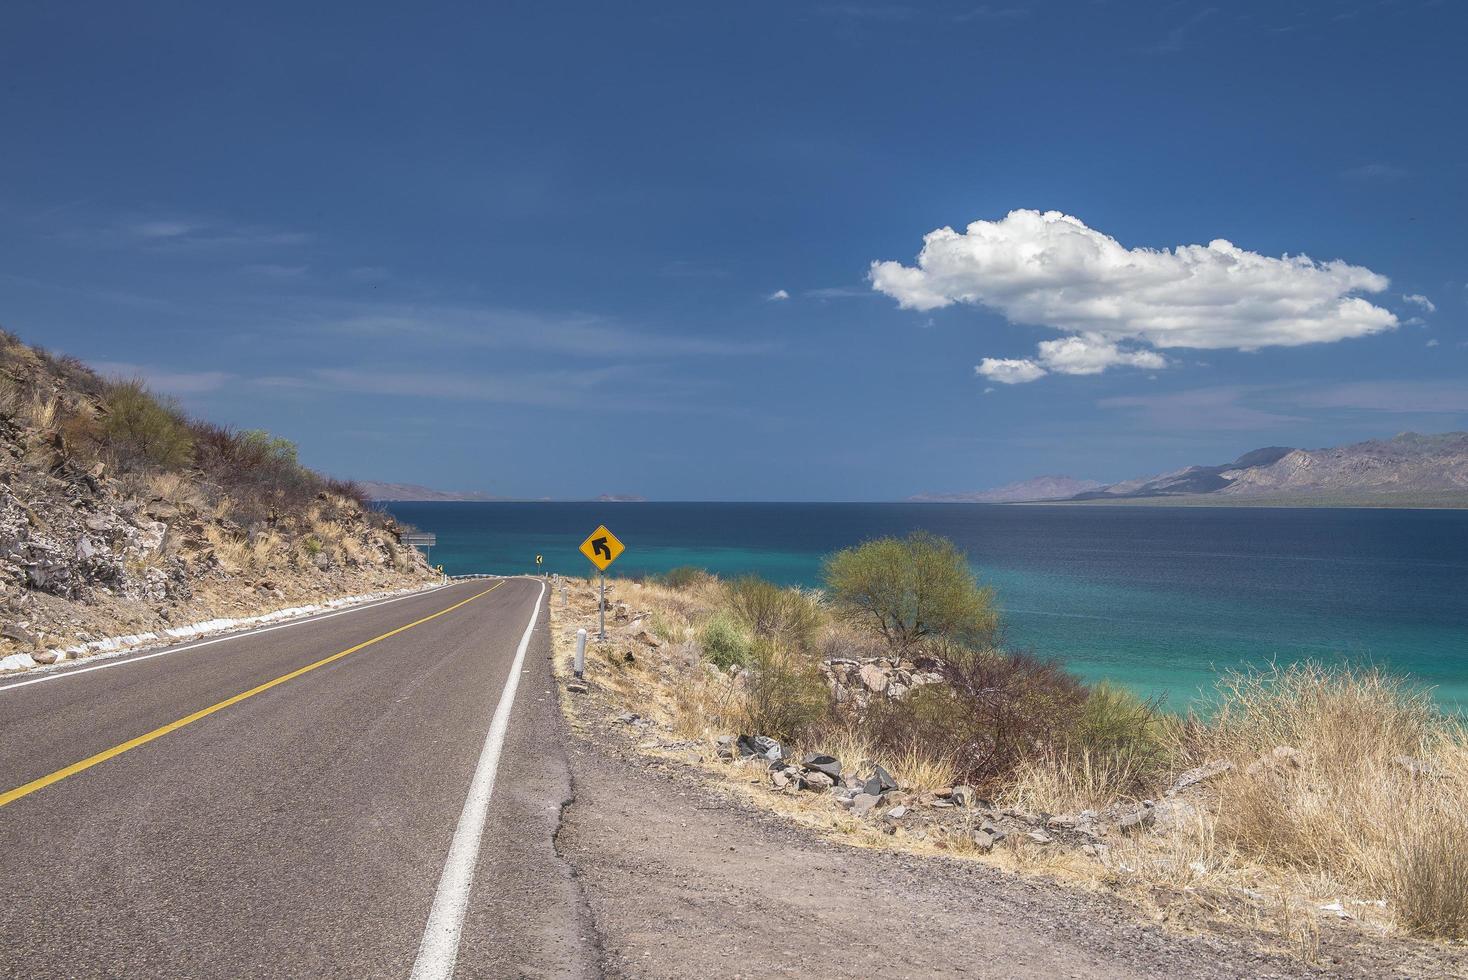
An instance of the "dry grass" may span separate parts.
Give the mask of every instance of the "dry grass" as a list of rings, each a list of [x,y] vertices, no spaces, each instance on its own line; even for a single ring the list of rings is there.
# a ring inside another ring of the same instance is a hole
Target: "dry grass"
[[[1013,776],[1011,784],[1002,797],[1009,804],[1028,811],[1071,814],[1090,809],[1098,810],[1114,802],[1128,800],[1140,779],[1136,761],[1125,756],[1082,748],[1070,752],[1049,748],[1022,761]]]
[[[1235,768],[1187,797],[1196,806],[1166,831],[1114,836],[1102,861],[1013,839],[987,858],[1007,868],[1088,880],[1152,903],[1159,889],[1177,897],[1204,921],[1228,919],[1273,933],[1306,963],[1319,953],[1321,909],[1345,909],[1353,918],[1436,939],[1468,939],[1468,741],[1460,725],[1441,716],[1428,695],[1371,669],[1342,669],[1302,663],[1224,679],[1211,717],[1106,724],[1138,715],[1113,692],[1103,697],[1094,730],[1142,732],[1141,743],[1107,736],[1035,747],[996,793],[1002,803],[1033,812],[1073,813],[1158,794],[1180,770],[1208,760],[1228,759]],[[626,602],[662,645],[627,661],[623,644],[594,645],[590,654],[597,682],[632,710],[665,723],[679,736],[711,747],[719,735],[754,730],[761,711],[751,698],[749,675],[709,664],[700,646],[705,626],[728,612],[726,589],[716,580],[697,579],[682,591],[651,583],[616,582],[613,600]],[[786,741],[787,752],[833,754],[849,769],[880,762],[907,788],[920,793],[952,785],[957,777],[953,760],[919,741],[875,743],[859,719],[828,712]],[[963,856],[977,851],[963,828],[921,842],[885,836],[814,794],[776,794],[738,767],[721,766],[725,778],[774,809],[861,846],[900,847]],[[813,648],[827,655],[860,649],[860,639],[828,619],[802,629]],[[595,609],[589,586],[574,588],[580,617]],[[779,650],[806,666],[818,655]]]

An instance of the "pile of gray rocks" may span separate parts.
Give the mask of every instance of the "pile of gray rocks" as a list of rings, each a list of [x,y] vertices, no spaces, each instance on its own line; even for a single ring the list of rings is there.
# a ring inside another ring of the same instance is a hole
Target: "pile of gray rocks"
[[[1011,837],[1037,846],[1068,846],[1105,861],[1110,843],[1120,836],[1143,832],[1170,832],[1184,828],[1197,816],[1203,785],[1233,768],[1223,760],[1183,772],[1160,798],[1118,803],[1101,810],[1085,810],[1072,814],[1034,813],[993,803],[967,784],[918,793],[903,785],[884,766],[868,761],[847,768],[834,756],[813,753],[791,760],[778,740],[758,735],[725,735],[718,740],[718,754],[723,759],[763,769],[772,787],[786,793],[823,793],[854,816],[872,821],[883,833],[933,839],[940,845],[961,836],[978,851],[987,851]]]

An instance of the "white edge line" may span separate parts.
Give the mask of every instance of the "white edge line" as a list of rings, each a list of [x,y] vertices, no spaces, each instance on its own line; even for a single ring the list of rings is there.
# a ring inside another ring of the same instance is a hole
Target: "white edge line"
[[[95,671],[137,663],[159,657],[233,640],[246,638],[378,607],[386,604],[431,594],[452,585],[438,585],[399,596],[321,614],[310,615],[284,623],[231,632],[209,639],[177,646],[169,646],[151,653],[129,656],[123,650],[107,662],[90,666],[58,671],[0,686],[0,692],[45,682],[59,680]]]
[[[531,616],[520,642],[488,731],[451,844],[411,975],[412,980],[447,980],[453,973],[474,877],[485,819],[529,641],[538,619],[546,588],[543,581]]]

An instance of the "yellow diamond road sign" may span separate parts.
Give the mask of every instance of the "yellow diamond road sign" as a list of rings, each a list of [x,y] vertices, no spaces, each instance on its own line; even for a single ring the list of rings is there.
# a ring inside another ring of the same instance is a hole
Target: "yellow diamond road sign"
[[[604,571],[616,560],[626,548],[604,525],[599,527],[581,543],[579,550],[600,570]]]

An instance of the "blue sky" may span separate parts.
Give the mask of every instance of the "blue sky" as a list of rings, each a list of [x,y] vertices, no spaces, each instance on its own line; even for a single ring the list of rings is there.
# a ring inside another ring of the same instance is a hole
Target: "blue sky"
[[[980,489],[1048,472],[1109,481],[1232,456],[1260,445],[1319,446],[1396,433],[1468,428],[1468,139],[1463,128],[1465,7],[1435,2],[1107,3],[375,4],[45,4],[16,0],[1,13],[0,323],[26,339],[147,380],[205,417],[296,438],[307,462],[332,473],[530,497],[633,493],[659,499],[896,499],[916,492]]]

